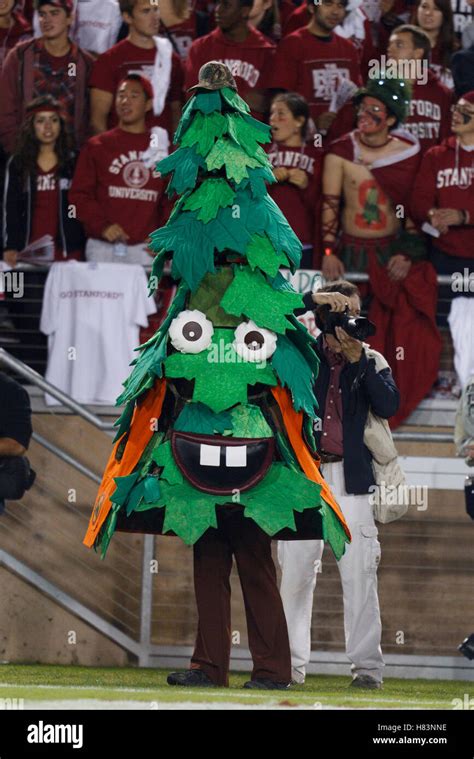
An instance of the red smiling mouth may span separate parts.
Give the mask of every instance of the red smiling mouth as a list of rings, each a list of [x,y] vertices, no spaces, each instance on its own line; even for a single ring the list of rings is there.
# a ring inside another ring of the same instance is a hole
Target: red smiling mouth
[[[193,486],[206,493],[232,495],[236,490],[245,491],[253,487],[264,478],[273,460],[274,448],[274,438],[247,439],[186,433],[173,431],[171,441],[173,456],[180,471]]]

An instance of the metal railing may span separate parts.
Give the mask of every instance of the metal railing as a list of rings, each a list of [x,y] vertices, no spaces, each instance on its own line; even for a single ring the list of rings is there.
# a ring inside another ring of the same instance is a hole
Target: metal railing
[[[147,666],[150,659],[152,590],[151,563],[154,557],[154,538],[150,535],[144,536],[142,549],[138,551],[130,545],[130,540],[118,534],[111,552],[122,556],[125,543],[129,566],[135,562],[135,573],[138,580],[135,596],[140,594],[140,609],[136,627],[136,638],[123,632],[125,613],[107,618],[80,601],[72,592],[65,591],[59,584],[64,572],[59,568],[59,578],[49,579],[41,572],[21,560],[12,552],[0,547],[0,566],[4,566],[48,597],[137,657],[140,666]],[[0,536],[4,536],[2,542],[16,546],[15,536],[28,534],[56,540],[61,545],[66,538],[71,543],[71,536],[64,534],[60,527],[60,517],[53,514],[50,525],[32,525],[28,507],[21,509],[19,503],[7,507],[7,513],[0,521]],[[10,355],[4,349],[0,349],[0,365],[4,365],[54,397],[89,424],[104,432],[113,429],[113,424],[104,422],[54,386],[29,367]],[[100,484],[102,477],[93,472],[74,457],[38,433],[33,432],[33,440],[56,457],[95,484]],[[95,555],[91,553],[85,558],[86,550],[81,545],[79,560],[82,570],[91,578],[88,587],[100,584],[95,577],[97,570]],[[77,533],[84,533],[88,522],[88,514],[78,509],[71,509],[77,522]],[[42,488],[58,488],[62,482],[49,475],[46,483],[40,483]],[[114,581],[120,587],[125,579],[129,582],[130,578],[120,570],[113,574]],[[99,609],[102,601],[99,593],[96,601]],[[31,494],[34,499],[34,488]],[[23,499],[28,500],[29,494]]]
[[[6,366],[21,377],[50,395],[83,419],[93,425],[99,430],[113,430],[114,426],[112,422],[104,422],[97,416],[89,411],[83,406],[61,390],[46,380],[37,372],[22,361],[8,353],[4,348],[0,348],[0,364]]]

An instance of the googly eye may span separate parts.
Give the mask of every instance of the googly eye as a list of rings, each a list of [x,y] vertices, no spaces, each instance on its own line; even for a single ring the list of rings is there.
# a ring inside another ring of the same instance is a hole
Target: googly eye
[[[178,315],[171,323],[169,330],[169,334],[171,342],[174,348],[182,353],[195,354],[199,353],[210,346],[214,332],[214,329],[212,324],[203,313],[197,310],[186,310]]]
[[[247,361],[255,363],[269,359],[275,352],[277,345],[277,335],[273,332],[264,328],[258,327],[252,320],[239,325],[235,331],[235,338],[233,346],[237,354]]]

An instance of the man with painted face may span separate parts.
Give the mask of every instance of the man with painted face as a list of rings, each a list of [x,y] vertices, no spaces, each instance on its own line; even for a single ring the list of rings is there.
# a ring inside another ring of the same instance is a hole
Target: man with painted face
[[[371,296],[369,318],[377,325],[377,333],[370,344],[386,357],[393,370],[402,398],[400,410],[392,422],[394,426],[409,414],[429,391],[437,376],[440,342],[435,323],[436,299],[436,273],[428,263],[420,260],[426,256],[422,242],[408,217],[409,195],[419,164],[420,146],[416,138],[406,131],[395,128],[407,118],[410,99],[409,87],[404,81],[390,78],[369,79],[365,88],[359,91],[354,100],[357,111],[357,129],[331,144],[325,160],[323,174],[323,207],[322,214],[323,256],[322,271],[327,280],[334,280],[344,275],[345,270],[369,273],[370,288],[362,294]],[[394,346],[402,346],[405,352],[403,361],[398,360]],[[416,330],[407,327],[416,323]]]
[[[346,14],[347,0],[323,0],[317,3],[312,0],[307,0],[307,5],[311,18],[309,24],[284,38],[278,47],[270,85],[275,89],[297,92],[309,102],[311,116],[315,122],[317,129],[328,134],[327,140],[333,139],[343,134],[351,128],[354,117],[353,107],[349,104],[344,106],[337,114],[328,110],[331,100],[341,80],[354,82],[357,86],[362,83],[360,71],[359,53],[353,43],[335,33],[334,29],[342,23]]]

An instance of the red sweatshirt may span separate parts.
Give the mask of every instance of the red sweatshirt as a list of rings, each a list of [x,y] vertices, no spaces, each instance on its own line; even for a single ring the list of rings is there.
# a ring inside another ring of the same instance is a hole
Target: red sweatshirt
[[[249,34],[246,40],[242,42],[234,42],[228,39],[219,28],[193,42],[185,66],[185,89],[197,84],[199,69],[205,63],[211,60],[217,60],[226,63],[235,79],[240,96],[245,100],[250,91],[267,89],[275,51],[275,44],[253,27],[249,26]]]
[[[90,80],[90,87],[105,91],[115,95],[116,91],[121,80],[129,73],[140,73],[151,80],[156,56],[156,48],[145,49],[132,44],[128,39],[124,39],[99,57],[95,63]],[[155,116],[150,112],[147,121],[148,127],[160,126],[172,133],[172,120],[170,106],[171,101],[182,101],[183,72],[179,56],[173,52],[170,84],[164,109],[160,116]],[[114,104],[109,115],[109,128],[116,126],[118,122]]]
[[[474,225],[474,146],[464,148],[458,144],[456,136],[451,136],[440,145],[432,148],[425,154],[412,190],[411,201],[411,214],[420,223],[429,222],[428,211],[432,208],[443,208],[466,210],[470,216],[470,225],[451,226],[448,232],[433,240],[435,246],[448,255],[469,259],[473,259]]]
[[[404,125],[412,135],[418,138],[421,146],[422,154],[430,148],[438,144],[450,135],[450,123],[451,119],[450,108],[452,101],[452,92],[441,83],[439,79],[432,71],[428,71],[428,81],[425,85],[415,82],[412,99],[410,105],[410,114]]]
[[[20,42],[26,41],[33,36],[32,27],[22,15],[22,14],[17,11],[12,12],[13,24],[9,29],[0,28],[0,71],[1,71],[4,60],[8,52]]]
[[[266,148],[270,162],[273,168],[283,167],[289,169],[297,168],[303,170],[308,177],[309,183],[306,189],[301,189],[288,181],[270,185],[268,189],[270,195],[282,211],[294,231],[303,245],[315,246],[315,238],[314,221],[316,213],[316,203],[321,174],[321,166],[323,151],[314,147],[311,143],[305,145],[300,148],[294,147],[287,147],[282,144],[274,143]]]
[[[328,111],[332,95],[339,82],[339,77],[352,80],[357,86],[362,84],[358,51],[353,43],[333,33],[326,38],[318,38],[305,27],[286,37],[279,43],[270,84],[273,88],[296,92],[305,97],[309,104],[311,116],[314,120],[322,113]],[[334,139],[338,136],[351,130],[353,125],[354,113],[352,106],[344,106],[329,131],[328,139]]]
[[[150,133],[135,134],[126,132],[118,127],[112,130],[91,138],[81,151],[69,196],[70,202],[77,207],[77,215],[83,224],[88,237],[103,239],[103,231],[112,224],[119,223],[129,236],[129,245],[143,243],[153,231],[161,225],[167,204],[164,198],[164,181],[154,176],[154,172],[146,167],[141,159],[150,144]]]

